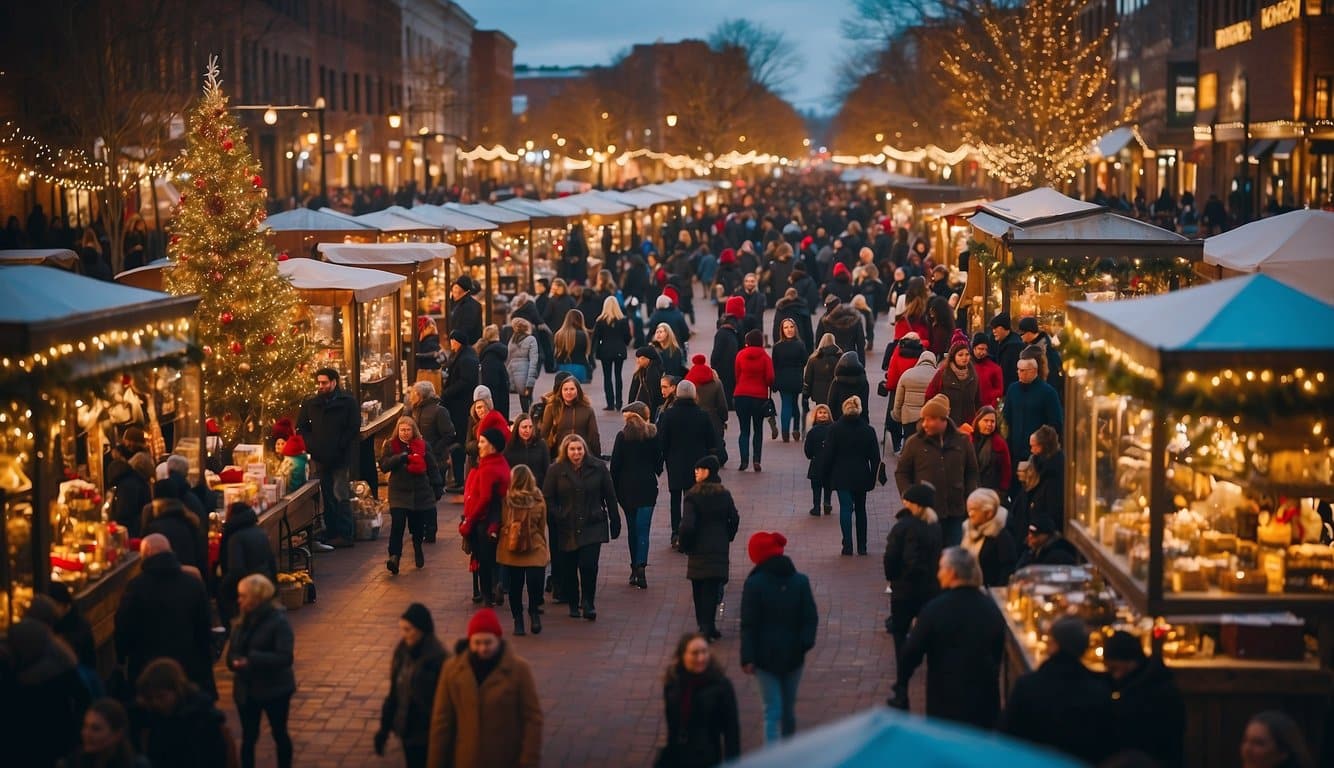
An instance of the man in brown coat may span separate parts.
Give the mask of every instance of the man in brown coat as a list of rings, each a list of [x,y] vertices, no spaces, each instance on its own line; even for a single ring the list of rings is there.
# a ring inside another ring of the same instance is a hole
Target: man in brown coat
[[[502,642],[503,630],[493,609],[485,608],[476,613],[468,624],[466,645],[448,660],[441,671],[437,685],[431,721],[427,765],[431,768],[537,768],[540,764],[543,715],[530,666]]]
[[[946,395],[938,394],[922,405],[916,433],[906,440],[898,459],[895,477],[900,495],[915,484],[930,483],[936,490],[936,511],[940,518],[944,547],[957,546],[962,542],[962,525],[967,516],[966,499],[979,486],[979,472],[976,455],[968,438],[949,420],[950,404]]]

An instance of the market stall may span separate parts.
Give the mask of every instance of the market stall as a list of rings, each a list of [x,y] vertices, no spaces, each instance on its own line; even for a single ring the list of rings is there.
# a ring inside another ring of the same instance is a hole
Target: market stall
[[[417,220],[405,217],[389,209],[353,216],[326,207],[319,210],[323,213],[343,218],[352,222],[371,227],[379,232],[378,242],[438,242],[441,238],[439,229]]]
[[[1223,278],[1258,272],[1266,274],[1295,286],[1328,303],[1334,303],[1334,212],[1319,210],[1299,210],[1259,220],[1206,239],[1203,248],[1203,263],[1197,270],[1211,278]]]
[[[10,250],[0,250],[0,266],[26,265],[36,265],[49,266],[77,273],[81,271],[81,262],[78,255],[73,250],[65,249],[14,249]]]
[[[577,222],[571,222],[575,226],[582,226],[590,254],[589,267],[591,276],[595,276],[607,256],[601,252],[601,231],[604,226],[612,227],[614,248],[618,251],[625,251],[633,233],[639,225],[634,219],[635,207],[590,191],[565,197],[559,199],[561,204],[578,206],[584,213]],[[644,238],[650,238],[653,233],[639,228],[637,233]]]
[[[484,311],[484,322],[491,323],[496,309],[495,270],[491,255],[491,235],[500,228],[494,223],[464,214],[445,206],[431,205],[419,205],[409,209],[393,207],[387,210],[399,216],[431,225],[443,234],[443,240],[457,247],[450,270],[453,275],[468,275],[481,290],[480,300]]]
[[[646,237],[661,240],[669,221],[682,217],[686,209],[682,203],[688,196],[678,192],[666,190],[657,190],[642,187],[623,191],[605,191],[597,193],[612,200],[633,207],[637,212],[639,219],[640,233]],[[661,248],[666,251],[674,247],[675,243],[660,242]]]
[[[1044,328],[1058,330],[1063,327],[1066,303],[1078,299],[1109,300],[1161,293],[1189,284],[1194,265],[1201,257],[1202,242],[1108,210],[1092,203],[1075,200],[1047,187],[984,204],[969,219],[973,233],[968,282],[961,300],[968,303],[970,330],[979,330],[996,311],[1008,312],[1013,319],[1035,315]]]
[[[535,278],[536,260],[533,248],[533,221],[528,215],[487,203],[464,204],[448,203],[445,208],[497,225],[497,229],[490,234],[491,243],[497,276],[497,295],[509,302],[520,290],[532,292]]]
[[[1087,568],[1020,572],[1000,599],[1010,619],[1013,674],[1034,666],[1044,655],[1046,631],[1059,616],[1075,613],[1096,627],[1129,630],[1173,669],[1188,703],[1187,752],[1191,766],[1235,766],[1235,743],[1218,744],[1217,733],[1239,733],[1251,713],[1275,707],[1294,715],[1318,750],[1331,748],[1322,737],[1334,699],[1334,561],[1328,504],[1334,497],[1334,456],[1327,428],[1334,401],[1328,377],[1334,364],[1334,308],[1265,276],[1250,276],[1126,302],[1073,302],[1068,306],[1065,535],[1091,563]],[[1275,335],[1259,318],[1282,306],[1286,332]]]
[[[539,201],[526,198],[514,198],[497,202],[495,207],[527,216],[531,227],[530,243],[533,260],[532,272],[527,290],[534,293],[533,282],[540,277],[550,279],[556,276],[560,254],[563,249],[569,222],[582,217],[582,209],[572,205],[562,205],[560,200]]]
[[[261,230],[270,232],[275,251],[300,256],[315,258],[317,244],[351,242],[374,243],[380,238],[380,232],[377,228],[349,217],[303,208],[299,208],[270,215],[261,225]]]
[[[967,273],[967,263],[960,259],[962,255],[968,253],[968,241],[970,230],[967,219],[988,201],[984,198],[975,198],[967,201],[922,206],[920,212],[930,240],[930,251],[934,256],[936,263],[943,263],[952,268]]]
[[[66,583],[91,623],[99,646],[110,638],[115,607],[126,582],[137,569],[138,558],[124,526],[115,522],[112,450],[132,442],[156,463],[161,454],[178,453],[190,462],[190,482],[198,482],[205,463],[203,402],[200,369],[193,348],[192,318],[199,297],[179,297],[118,285],[38,266],[0,267],[0,472],[0,507],[5,523],[0,536],[0,629],[21,617],[35,594],[44,592],[53,580]]]
[[[165,292],[165,270],[174,265],[171,260],[164,258],[155,260],[146,265],[121,272],[114,277],[115,282],[120,284],[152,291]]]
[[[399,326],[400,346],[406,366],[404,382],[416,381],[416,317],[421,316],[433,317],[442,328],[450,280],[449,262],[456,249],[447,243],[402,243],[342,244],[326,243],[318,245],[318,251],[328,263],[356,268],[380,270],[405,277],[405,282],[401,288]]]

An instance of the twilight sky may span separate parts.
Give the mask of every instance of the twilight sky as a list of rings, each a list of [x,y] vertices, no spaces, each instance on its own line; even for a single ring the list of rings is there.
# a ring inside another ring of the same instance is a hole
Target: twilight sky
[[[613,54],[636,43],[672,42],[687,38],[705,39],[720,22],[729,18],[748,18],[782,32],[799,47],[804,64],[799,75],[788,85],[783,95],[799,109],[832,112],[836,109],[834,76],[840,59],[849,46],[841,37],[839,23],[852,12],[849,0],[633,0],[460,0],[461,6],[477,19],[478,29],[500,29],[516,41],[515,65],[605,65]]]

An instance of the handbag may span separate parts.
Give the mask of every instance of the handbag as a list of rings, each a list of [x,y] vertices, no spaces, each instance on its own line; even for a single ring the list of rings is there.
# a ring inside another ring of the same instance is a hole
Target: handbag
[[[771,397],[766,400],[763,417],[768,418],[773,418],[777,416],[777,411],[774,403]]]
[[[526,553],[531,547],[530,538],[527,534],[527,525],[522,521],[513,521],[505,525],[503,535],[504,545],[507,550],[516,554]]]

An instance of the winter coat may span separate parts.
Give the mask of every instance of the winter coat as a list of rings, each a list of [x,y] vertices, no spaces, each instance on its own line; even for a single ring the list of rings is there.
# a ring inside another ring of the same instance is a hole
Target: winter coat
[[[637,401],[645,403],[650,408],[650,420],[656,421],[663,400],[660,387],[660,382],[663,375],[658,356],[654,349],[652,360],[648,366],[642,369],[635,367],[625,393],[627,403]]]
[[[855,292],[854,288],[849,277],[839,274],[832,277],[825,285],[821,292],[822,297],[835,296],[840,300],[842,306],[849,304]]]
[[[663,472],[663,458],[656,426],[650,423],[641,424],[629,421],[621,432],[616,435],[610,462],[610,470],[618,503],[626,512],[654,505],[658,494],[658,476]]]
[[[975,371],[961,380],[947,359],[940,364],[924,395],[927,401],[939,393],[945,394],[950,403],[949,419],[956,425],[970,423],[980,406],[979,379]]]
[[[537,768],[541,763],[543,713],[531,668],[507,643],[502,643],[496,664],[479,685],[468,650],[461,650],[445,662],[439,675],[430,722],[427,766],[455,768]]]
[[[1020,555],[1015,567],[1016,572],[1031,565],[1076,565],[1081,559],[1077,549],[1068,540],[1061,536],[1055,535],[1047,541],[1045,545],[1038,549],[1027,548]]]
[[[960,586],[945,590],[926,604],[918,615],[902,652],[898,679],[903,686],[925,658],[928,664],[926,715],[930,717],[954,721],[983,729],[995,727],[1000,708],[1000,667],[1003,659],[1006,630],[1005,620],[991,596],[976,587]]]
[[[117,458],[110,462],[106,475],[115,492],[111,510],[111,519],[126,529],[130,538],[142,538],[141,529],[143,509],[152,502],[152,489],[147,479],[131,468],[127,462]]]
[[[480,374],[478,357],[471,346],[465,345],[460,348],[450,361],[445,374],[445,381],[440,397],[441,403],[448,411],[455,428],[465,428],[469,421],[469,414],[473,401],[473,394],[479,383]]]
[[[808,356],[807,347],[799,338],[776,342],[772,349],[772,359],[774,370],[774,387],[777,391],[792,394],[800,394],[803,384],[804,372]]]
[[[900,339],[892,348],[886,368],[886,387],[888,391],[895,393],[903,375],[917,364],[923,349],[921,341],[913,339]]]
[[[751,330],[763,330],[762,321],[766,303],[764,293],[758,289],[752,293],[748,293],[743,289],[733,294],[742,298],[745,306],[744,315],[738,327],[739,336],[743,338]]]
[[[739,514],[730,492],[719,482],[705,481],[697,484],[684,495],[682,506],[682,516],[679,530],[681,551],[688,554],[686,576],[693,580],[715,580],[727,582],[729,573],[729,548],[739,528]]]
[[[481,338],[483,330],[483,309],[480,303],[471,295],[465,295],[461,300],[454,302],[449,313],[449,328],[451,332],[458,331],[463,333],[466,337],[466,345],[470,346],[476,343]]]
[[[389,507],[412,511],[433,510],[436,502],[443,494],[443,475],[432,451],[428,450],[425,440],[417,438],[406,444],[401,442],[397,437],[391,437],[384,442],[379,468],[389,476],[388,489]],[[414,472],[408,467],[414,463],[413,455],[421,455],[423,471]]]
[[[782,338],[781,329],[784,320],[790,319],[795,323],[797,330],[797,337],[808,350],[813,349],[815,341],[812,326],[811,310],[802,299],[781,298],[776,302],[770,337],[775,343]]]
[[[1111,688],[1112,721],[1116,732],[1115,744],[1124,749],[1140,751],[1155,759],[1165,768],[1180,768],[1184,759],[1183,745],[1186,725],[1183,699],[1170,671],[1156,658],[1149,658],[1122,680],[1108,680]]]
[[[663,411],[657,424],[670,490],[685,490],[694,486],[694,464],[706,455],[717,455],[722,446],[720,434],[716,431],[708,416],[694,400],[678,399],[675,404]]]
[[[1025,345],[1018,333],[1010,332],[1008,336],[1002,341],[995,343],[995,348],[991,353],[1000,367],[1006,392],[1008,393],[1009,388],[1018,381],[1017,370],[1018,361]]]
[[[439,333],[430,333],[417,340],[415,355],[416,366],[419,371],[439,371],[441,367],[440,360],[441,345]]]
[[[257,607],[238,621],[230,639],[227,655],[228,666],[234,673],[234,697],[238,704],[265,702],[289,696],[297,689],[293,670],[294,648],[294,635],[283,608],[270,602]],[[245,659],[245,666],[238,668],[235,662]]]
[[[773,302],[782,297],[789,284],[789,278],[793,270],[793,260],[791,255],[785,255],[784,257],[771,260],[761,277],[760,283],[761,289],[765,292],[767,302]]]
[[[996,491],[1004,499],[1012,482],[1013,468],[1007,443],[998,430],[986,437],[975,431],[971,439],[978,462],[979,476],[979,487],[988,488]]]
[[[90,695],[77,667],[76,659],[68,647],[54,637],[49,627],[34,618],[26,618],[9,628],[4,674],[0,681],[0,736],[5,737],[5,764],[25,768],[29,766],[47,768],[80,744],[80,727],[90,702]]]
[[[868,423],[858,416],[845,415],[836,420],[829,429],[819,461],[821,466],[820,475],[822,487],[837,490],[856,492],[868,492],[874,489],[879,461],[879,443],[874,430]]]
[[[739,716],[734,688],[723,672],[715,666],[698,675],[687,672],[679,664],[664,687],[664,699],[667,724],[667,743],[655,763],[655,768],[711,768],[740,755]]]
[[[543,488],[548,513],[560,538],[556,543],[562,552],[572,552],[582,547],[611,541],[610,531],[615,531],[619,536],[620,520],[612,477],[606,465],[596,457],[586,456],[578,469],[566,460],[557,461],[549,469]]]
[[[1050,425],[1060,433],[1063,427],[1063,409],[1054,389],[1044,381],[1037,379],[1027,385],[1016,381],[1007,390],[1001,414],[1008,428],[1008,441],[1012,459],[1017,462],[1027,459],[1030,455],[1029,438],[1041,426]]]
[[[554,332],[562,326],[568,312],[576,308],[576,304],[573,298],[568,292],[559,296],[549,296],[546,308],[543,313],[543,323]]]
[[[806,305],[808,312],[813,313],[814,309],[820,305],[820,292],[815,280],[808,274],[803,273],[792,279],[792,287],[797,289],[799,299]]]
[[[626,360],[632,337],[629,320],[624,318],[609,324],[602,321],[596,322],[593,331],[593,342],[596,358],[600,361],[606,362],[616,360]]]
[[[257,525],[258,515],[253,509],[248,507],[237,513],[232,513],[224,525],[219,555],[219,561],[222,572],[227,580],[233,583],[250,574],[259,573],[276,582],[276,559],[267,533]]]
[[[502,506],[509,487],[511,470],[502,454],[491,454],[480,458],[476,467],[467,473],[465,480],[463,519],[460,525],[460,534],[475,541],[499,529]]]
[[[309,455],[325,469],[334,469],[348,466],[351,460],[352,447],[360,435],[361,421],[360,405],[348,391],[339,387],[328,396],[319,395],[306,399],[300,407],[296,422],[297,429],[306,444]]]
[[[1048,370],[1046,380],[1056,392],[1059,398],[1064,399],[1064,375],[1062,358],[1051,337],[1045,332],[1040,332],[1031,344],[1042,347],[1045,353]]]
[[[191,692],[180,702],[170,714],[162,715],[136,707],[131,709],[131,728],[136,751],[148,759],[153,768],[225,768],[227,757],[235,748],[224,739],[225,716],[216,708],[207,694]]]
[[[733,407],[732,398],[736,382],[735,365],[736,357],[740,350],[740,338],[736,330],[735,319],[727,318],[719,326],[715,334],[710,360],[710,367],[714,369],[723,385],[724,393],[728,400],[729,409]]]
[[[924,316],[903,314],[898,316],[894,325],[894,340],[899,340],[911,332],[917,333],[924,349],[928,349],[938,356],[946,353],[948,348],[939,350],[930,347],[931,335],[931,330]]]
[[[813,423],[804,434],[803,450],[808,462],[807,479],[820,481],[823,477],[823,460],[822,455],[829,431],[833,422]]]
[[[924,517],[919,517],[905,508],[896,515],[896,521],[888,534],[883,562],[885,579],[891,584],[893,601],[911,602],[921,606],[935,596],[940,589],[936,574],[939,560],[943,547],[943,535],[936,512],[928,508]]]
[[[585,369],[591,371],[593,356],[593,343],[591,334],[581,330],[573,331],[574,338],[571,349],[567,352],[562,352],[558,348],[555,352],[555,361],[556,365],[568,364],[584,366]]]
[[[820,322],[820,333],[831,333],[840,349],[844,351],[852,351],[857,353],[859,360],[865,363],[866,337],[863,319],[859,312],[850,306],[840,304],[824,315]]]
[[[536,336],[532,334],[514,335],[509,339],[506,363],[511,392],[521,394],[525,390],[531,391],[535,386],[541,371],[540,351]]]
[[[588,451],[595,457],[602,455],[596,416],[591,407],[576,401],[572,406],[566,406],[562,403],[556,403],[549,406],[544,410],[541,421],[540,432],[554,456],[563,438],[570,434],[576,434],[583,438],[588,446]]]
[[[930,357],[919,357],[916,363],[898,379],[892,409],[892,415],[895,420],[903,424],[913,424],[920,420],[920,410],[926,399],[925,394],[936,373],[935,365]]]
[[[818,349],[816,355],[808,360],[804,369],[802,394],[806,396],[815,403],[828,405],[827,400],[830,386],[833,380],[836,366],[843,353],[839,347],[822,347]]]
[[[492,395],[493,407],[508,421],[509,415],[509,397],[511,387],[507,363],[508,349],[506,345],[498,341],[489,344],[483,349],[479,357],[479,378],[480,384],[488,387]]]
[[[928,335],[922,337],[927,344],[928,349],[936,355],[938,362],[942,361],[948,353],[955,330],[939,324],[929,323],[928,328]]]
[[[679,378],[684,376],[686,372],[684,353],[682,349],[678,348],[674,350],[659,346],[656,342],[650,344],[658,353],[664,375],[671,375]]]
[[[537,486],[541,487],[550,463],[550,451],[537,434],[528,442],[522,441],[515,432],[507,443],[504,455],[508,464],[512,468],[521,465],[527,466],[533,473]]]
[[[688,373],[686,378],[696,385],[696,402],[709,417],[711,423],[720,436],[725,434],[729,404],[721,383],[710,367],[704,369],[708,371],[709,379],[704,381],[699,381],[701,375],[692,376]],[[692,367],[691,373],[696,372],[696,367]]]
[[[521,494],[512,491],[506,495],[502,506],[500,536],[497,545],[497,562],[505,566],[543,568],[551,561],[547,537],[548,525],[545,501],[541,493]],[[519,523],[526,532],[528,547],[522,551],[511,550],[508,545],[506,532],[512,523]]]
[[[912,486],[926,481],[935,487],[936,511],[943,518],[966,518],[966,499],[978,486],[978,469],[976,455],[969,440],[950,423],[939,437],[929,437],[921,428],[907,439],[902,446],[895,471],[895,479],[900,496]]]
[[[494,428],[500,431],[506,440],[507,444],[512,436],[507,420],[498,410],[490,409],[479,419],[470,411],[469,423],[464,443],[468,469],[476,466],[479,458],[479,435],[485,430]]]
[[[1065,459],[1063,451],[1058,451],[1050,456],[1032,456],[1031,461],[1038,474],[1038,484],[1028,492],[1028,520],[1032,522],[1042,519],[1051,520],[1058,531],[1063,529],[1065,518],[1064,478],[1065,466]]]
[[[984,406],[998,407],[998,403],[1005,392],[1005,382],[1000,366],[988,356],[981,359],[973,358],[973,366],[977,375],[979,407]]]
[[[962,545],[977,557],[982,573],[984,587],[1003,587],[1007,585],[1018,558],[1018,550],[1013,536],[1007,528],[1008,510],[1001,506],[992,518],[975,530],[970,519],[963,522]]]
[[[180,500],[173,498],[160,498],[154,500],[145,510],[147,517],[141,528],[144,537],[155,533],[164,535],[170,542],[172,551],[182,565],[197,567],[201,575],[207,576],[211,571],[208,560],[207,530],[199,517],[187,509]]]
[[[143,559],[139,575],[128,581],[116,611],[114,633],[117,658],[126,663],[129,679],[136,680],[148,662],[160,657],[169,657],[181,664],[190,680],[211,696],[216,697],[212,666],[212,631],[208,596],[202,581],[183,571],[174,553],[165,552]]]
[[[842,404],[852,396],[860,397],[862,405],[861,419],[869,424],[869,385],[863,363],[853,352],[845,352],[840,358],[835,368],[834,376],[825,400],[835,415],[841,414]]]
[[[1069,653],[1057,652],[1044,661],[1037,669],[1018,678],[1009,694],[1002,730],[1010,736],[1059,751],[1089,764],[1099,764],[1120,746],[1114,740],[1116,734],[1110,726],[1113,714],[1110,688],[1104,680],[1084,666],[1080,659]]]
[[[748,397],[762,399],[768,399],[774,382],[774,366],[772,360],[762,347],[746,346],[738,353],[735,364],[736,380],[733,392],[734,397]]]
[[[428,745],[432,709],[440,672],[448,654],[434,634],[426,634],[414,648],[401,641],[396,647],[391,662],[389,693],[381,706],[380,731],[398,735],[405,745],[422,748]]]
[[[448,410],[442,405],[438,397],[432,396],[422,400],[412,409],[411,414],[430,450],[442,470],[449,455],[450,446],[456,442],[456,434],[455,425]]]
[[[803,665],[806,653],[814,647],[819,622],[817,609],[809,579],[797,571],[790,558],[779,554],[764,561],[754,567],[744,583],[741,601],[740,620],[741,665],[753,664],[762,671],[782,675],[797,669]]]

